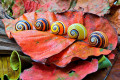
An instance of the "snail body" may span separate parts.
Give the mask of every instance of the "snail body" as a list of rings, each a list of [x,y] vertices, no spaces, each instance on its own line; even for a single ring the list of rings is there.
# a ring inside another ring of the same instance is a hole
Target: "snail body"
[[[22,20],[18,21],[15,25],[15,30],[18,31],[29,30],[33,29],[32,28],[31,24],[27,21],[25,20]]]
[[[108,46],[108,38],[106,34],[100,31],[96,31],[92,33],[91,34],[88,39],[89,40],[89,44],[92,46],[104,48]]]
[[[86,38],[87,36],[87,31],[85,27],[81,24],[77,23],[73,24],[68,27],[68,32],[67,30],[68,35],[70,38],[74,38],[78,40],[82,40]]]
[[[66,27],[64,23],[60,21],[58,21],[54,22],[51,26],[51,30],[53,34],[60,34],[58,35],[66,34],[67,30],[66,32]]]
[[[34,25],[37,31],[38,30],[43,31],[47,31],[49,28],[49,24],[47,20],[43,18],[40,18],[36,20]]]

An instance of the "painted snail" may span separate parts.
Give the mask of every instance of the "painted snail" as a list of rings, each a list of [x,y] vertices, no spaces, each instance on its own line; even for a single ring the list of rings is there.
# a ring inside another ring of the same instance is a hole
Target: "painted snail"
[[[47,20],[43,18],[40,18],[36,20],[35,23],[35,28],[38,30],[43,31],[47,31],[49,28],[49,24]]]
[[[68,35],[70,38],[74,38],[80,40],[82,40],[86,38],[87,36],[87,31],[85,27],[81,24],[77,23],[73,24],[68,27],[68,32],[67,30]]]
[[[27,21],[23,20],[18,21],[15,25],[15,30],[18,31],[29,30],[33,29],[32,28],[31,24]]]
[[[108,46],[108,38],[106,34],[100,31],[96,31],[92,33],[91,34],[88,39],[89,40],[89,44],[92,46],[104,48]]]
[[[64,23],[59,21],[54,22],[51,26],[51,30],[53,34],[58,34],[63,35],[61,34],[66,34],[67,30],[66,32],[66,27]]]

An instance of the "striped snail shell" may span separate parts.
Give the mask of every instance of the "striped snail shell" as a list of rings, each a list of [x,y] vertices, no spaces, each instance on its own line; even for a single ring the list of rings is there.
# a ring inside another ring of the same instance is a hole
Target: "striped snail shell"
[[[36,20],[35,23],[35,28],[38,30],[43,31],[47,31],[49,28],[49,24],[47,20],[43,18],[40,18]]]
[[[89,40],[89,44],[92,46],[104,48],[108,46],[108,38],[106,34],[100,31],[96,31],[92,33],[91,34],[88,39]]]
[[[86,38],[87,36],[87,31],[85,27],[81,24],[77,23],[73,24],[68,27],[68,32],[67,30],[68,35],[70,38],[74,38],[78,40],[82,40]]]
[[[30,30],[31,30],[31,26],[32,27],[28,21],[24,20],[22,20],[18,21],[15,25],[15,30],[17,31]]]
[[[67,30],[66,32],[66,27],[64,23],[60,21],[58,21],[54,22],[51,26],[51,30],[53,34],[58,34],[63,35],[61,34],[66,34]]]

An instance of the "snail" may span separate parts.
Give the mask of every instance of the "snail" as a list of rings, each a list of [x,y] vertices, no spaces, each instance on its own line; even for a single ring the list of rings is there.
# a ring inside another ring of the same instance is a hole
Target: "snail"
[[[66,34],[67,30],[66,32],[66,27],[64,23],[60,21],[58,21],[54,22],[51,26],[51,30],[53,34],[58,34],[63,35],[61,34]]]
[[[47,20],[43,18],[40,18],[36,20],[35,23],[35,28],[38,30],[43,31],[47,31],[49,28],[49,24]]]
[[[104,48],[108,46],[108,38],[106,34],[100,31],[96,31],[92,33],[91,34],[88,39],[89,40],[89,44],[92,46]]]
[[[68,32],[67,30],[68,35],[70,38],[74,38],[78,40],[82,40],[86,38],[87,36],[87,31],[85,27],[81,24],[77,23],[73,24],[68,27]]]
[[[15,30],[17,31],[30,30],[31,30],[32,26],[31,25],[28,21],[24,20],[22,20],[18,21],[15,25]]]

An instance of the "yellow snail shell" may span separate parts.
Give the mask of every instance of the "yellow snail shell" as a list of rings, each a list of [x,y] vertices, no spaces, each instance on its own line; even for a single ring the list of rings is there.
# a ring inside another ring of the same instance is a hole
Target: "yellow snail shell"
[[[67,30],[68,35],[70,38],[74,38],[78,40],[82,40],[86,38],[87,36],[87,31],[85,27],[81,24],[77,23],[73,24],[68,27],[68,32]]]

